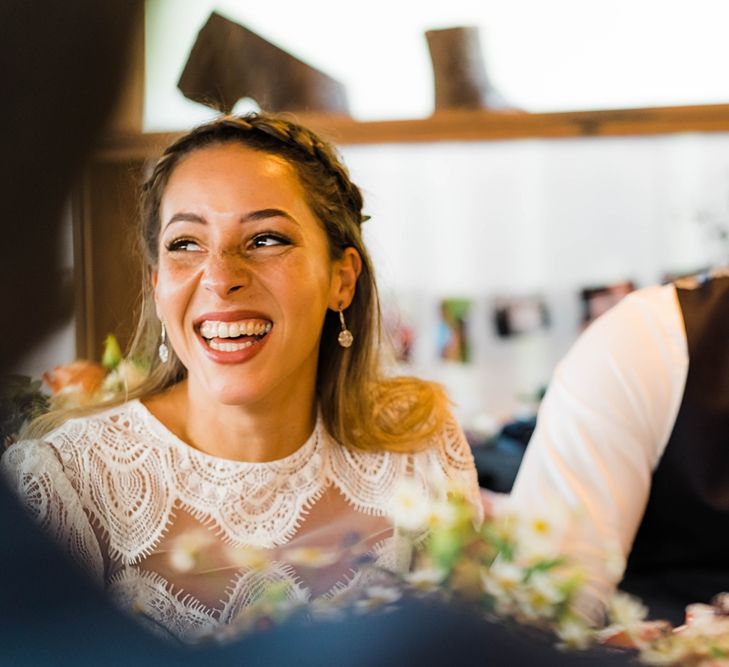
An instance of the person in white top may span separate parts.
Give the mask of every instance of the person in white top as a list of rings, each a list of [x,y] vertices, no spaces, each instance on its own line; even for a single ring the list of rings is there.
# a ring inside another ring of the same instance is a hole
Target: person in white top
[[[147,360],[152,368],[146,383],[121,400],[77,414],[51,414],[40,420],[2,457],[3,474],[36,516],[125,608],[133,610],[159,630],[192,642],[234,620],[270,583],[287,582],[286,595],[300,600],[330,595],[356,582],[363,553],[388,568],[397,565],[398,553],[385,512],[399,482],[406,478],[431,497],[453,482],[461,488],[478,513],[481,507],[473,456],[440,387],[414,378],[386,376],[382,363],[378,301],[371,263],[362,240],[362,196],[332,148],[305,127],[264,113],[241,117],[225,116],[193,130],[168,148],[143,187],[141,237],[146,264],[144,307],[130,355]],[[312,545],[318,554],[337,554],[326,567],[309,568]],[[251,548],[264,551],[266,566],[251,556]]]
[[[721,592],[711,586],[725,586],[726,571],[720,572],[726,540],[724,528],[729,518],[724,481],[729,473],[722,451],[726,451],[724,426],[706,428],[714,417],[724,419],[723,390],[704,381],[713,374],[719,384],[727,382],[721,371],[728,351],[724,335],[729,281],[719,275],[641,289],[631,294],[588,327],[556,369],[538,414],[536,430],[529,444],[508,503],[516,512],[532,512],[550,502],[567,509],[564,525],[555,534],[562,551],[581,563],[588,576],[586,611],[598,619],[614,588],[621,583],[626,562],[639,575],[656,578],[651,593],[656,595],[655,616],[681,620],[684,602],[709,601],[692,599],[690,582],[714,569],[715,579],[694,589],[705,596]]]

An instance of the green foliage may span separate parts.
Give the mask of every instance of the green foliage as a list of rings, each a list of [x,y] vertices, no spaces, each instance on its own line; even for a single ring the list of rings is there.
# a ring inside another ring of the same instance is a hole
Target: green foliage
[[[107,370],[112,371],[117,367],[123,358],[123,355],[118,341],[114,335],[110,333],[105,337],[104,348],[101,363]]]
[[[23,375],[11,375],[0,379],[0,448],[8,447],[15,439],[23,426],[48,410],[49,406],[49,399],[41,390],[42,382]]]

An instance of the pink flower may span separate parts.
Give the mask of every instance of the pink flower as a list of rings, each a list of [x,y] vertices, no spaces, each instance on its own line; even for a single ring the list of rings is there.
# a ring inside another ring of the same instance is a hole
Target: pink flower
[[[95,394],[100,387],[107,373],[106,369],[99,363],[81,359],[55,368],[51,371],[43,374],[43,379],[54,394],[69,391],[78,392],[90,398]]]

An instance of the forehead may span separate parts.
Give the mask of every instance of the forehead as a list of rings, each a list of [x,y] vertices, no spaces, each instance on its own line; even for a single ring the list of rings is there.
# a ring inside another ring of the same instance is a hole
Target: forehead
[[[210,146],[194,150],[183,158],[172,171],[162,196],[163,210],[166,201],[187,202],[216,199],[233,202],[246,200],[252,207],[261,204],[272,205],[271,199],[292,202],[299,201],[305,205],[304,191],[294,168],[283,158],[235,143]]]

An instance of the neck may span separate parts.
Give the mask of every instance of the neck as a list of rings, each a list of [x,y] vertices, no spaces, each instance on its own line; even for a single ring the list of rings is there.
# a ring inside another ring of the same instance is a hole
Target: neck
[[[206,393],[197,391],[188,381],[183,381],[165,393],[147,401],[148,408],[181,439],[203,452],[220,458],[253,462],[265,462],[284,458],[299,449],[311,435],[316,421],[316,403],[313,389],[308,401],[297,400],[267,401],[253,405],[224,405],[212,400]]]

